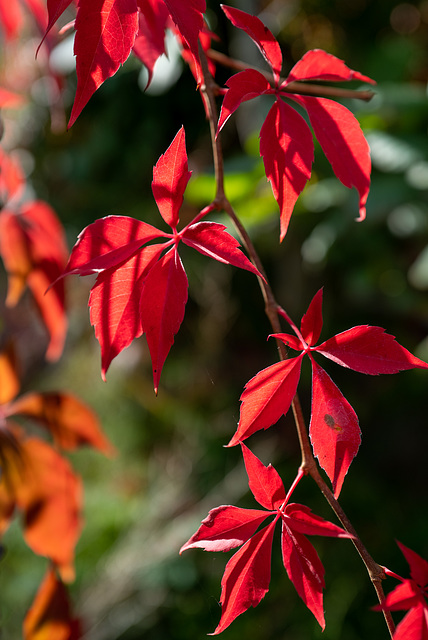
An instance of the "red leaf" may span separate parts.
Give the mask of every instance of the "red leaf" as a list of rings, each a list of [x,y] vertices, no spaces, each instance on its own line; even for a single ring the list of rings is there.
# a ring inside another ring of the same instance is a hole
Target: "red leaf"
[[[282,550],[283,562],[289,578],[292,582],[298,594],[315,617],[324,631],[325,623],[323,607],[323,595],[322,591],[325,585],[324,576],[324,568],[312,544],[306,539],[304,535],[290,529],[287,525],[283,520],[282,535]]]
[[[358,80],[373,84],[377,84],[373,80],[347,67],[343,61],[332,55],[320,49],[307,51],[304,55],[293,67],[285,82],[280,86],[283,87],[291,82],[299,80],[309,80],[314,79],[328,81],[345,81]]]
[[[184,551],[191,548],[201,548],[207,551],[229,551],[234,548],[243,544],[252,536],[262,522],[273,514],[265,511],[249,509],[244,509],[233,506],[223,505],[211,510],[208,515],[202,522],[197,532],[180,548],[180,554]]]
[[[86,0],[79,3],[75,26],[76,32],[74,49],[76,57],[77,86],[75,99],[68,127],[72,126],[92,95],[106,79],[114,75],[118,69],[128,58],[138,32],[138,16],[136,0]]]
[[[382,604],[377,605],[373,608],[376,610],[383,610],[383,609],[392,611],[399,610],[406,610],[416,606],[423,600],[423,597],[420,589],[414,580],[405,580],[397,586],[393,591],[388,594]]]
[[[279,334],[270,334],[268,338],[274,338],[283,342],[285,346],[290,348],[294,350],[301,351],[305,348],[301,341],[298,337],[293,335],[284,333]]]
[[[199,33],[203,28],[204,22],[203,15],[206,10],[206,4],[205,0],[188,0],[184,2],[181,0],[164,0],[165,3],[169,10],[171,16],[182,36],[187,42],[194,55],[199,59],[198,48],[198,39]]]
[[[54,24],[71,3],[72,0],[47,0],[48,18],[48,23],[42,42],[44,40]]]
[[[277,363],[261,371],[246,384],[245,389],[241,397],[240,419],[237,430],[227,446],[234,446],[260,429],[266,429],[277,422],[282,415],[287,413],[297,389],[300,374],[302,355]]]
[[[142,247],[142,245],[158,237],[169,237],[167,234],[148,224],[130,217],[122,216],[107,216],[94,222],[85,228],[79,235],[63,274],[63,276],[74,274],[82,276],[93,274],[114,267],[127,260]]]
[[[280,100],[277,100],[270,110],[260,132],[260,152],[263,157],[266,175],[271,184],[272,190],[280,209],[281,229],[280,237],[282,241],[286,233],[295,202],[310,177],[314,151],[312,135],[308,126],[302,117],[293,109]]]
[[[22,396],[9,406],[7,410],[7,416],[20,415],[34,420],[50,431],[54,439],[56,446],[65,450],[73,450],[82,445],[90,445],[108,455],[113,453],[114,449],[103,433],[97,417],[92,410],[77,398],[68,393],[54,392],[46,392],[42,393],[32,392]]]
[[[281,479],[274,467],[270,464],[266,467],[251,451],[245,444],[241,443],[241,447],[245,465],[249,481],[249,487],[255,498],[258,503],[267,509],[272,510],[278,509],[284,502],[286,497],[286,493]]]
[[[352,537],[340,527],[316,515],[307,507],[300,504],[290,503],[285,508],[283,512],[283,518],[287,526],[295,532],[307,535],[318,535],[330,537],[345,538]]]
[[[422,603],[420,603],[410,610],[399,624],[398,624],[393,636],[393,640],[428,640],[428,608]]]
[[[369,146],[358,122],[354,115],[344,106],[334,101],[323,98],[299,97],[298,101],[306,108],[315,134],[338,179],[348,188],[355,186],[360,196],[359,207],[359,216],[358,220],[362,221],[366,216],[366,203],[370,187],[371,160]]]
[[[406,349],[396,342],[394,336],[387,334],[383,328],[374,326],[360,325],[338,334],[313,349],[340,365],[362,373],[373,375],[382,374],[391,374],[414,368],[428,368],[428,364],[413,355]]]
[[[279,44],[270,31],[261,21],[260,19],[243,11],[225,5],[221,5],[223,10],[228,18],[234,26],[243,30],[250,36],[258,47],[264,58],[272,69],[276,83],[278,82],[282,66],[282,53]]]
[[[318,341],[323,325],[322,310],[322,305],[323,289],[321,288],[314,297],[311,302],[306,313],[303,317],[301,323],[301,330],[302,336],[307,344],[310,346]]]
[[[165,30],[169,16],[169,11],[162,0],[138,0],[138,4],[141,10],[139,14],[139,31],[134,43],[133,52],[143,63],[146,67],[148,71],[148,80],[146,90],[150,84],[152,79],[154,67],[157,60],[161,55],[165,53]]]
[[[357,416],[350,405],[325,371],[311,358],[313,371],[312,382],[312,403],[310,427],[309,431],[314,453],[318,459],[320,465],[326,472],[332,483],[334,493],[336,498],[339,496],[345,476],[353,459],[357,453],[362,439]]]
[[[256,70],[251,69],[247,69],[232,76],[227,80],[226,84],[229,88],[224,97],[221,109],[217,130],[217,136],[230,117],[243,102],[257,97],[262,94],[271,90],[269,83],[263,75]]]
[[[20,3],[18,0],[0,0],[0,22],[7,42],[16,38],[22,27],[23,21],[22,11]]]
[[[263,277],[258,270],[242,252],[238,241],[226,231],[226,227],[222,224],[211,222],[199,222],[187,227],[181,238],[185,244],[195,249],[202,254],[226,264],[232,265],[249,271],[262,278]]]
[[[179,211],[183,202],[183,195],[191,174],[188,170],[187,156],[185,145],[185,136],[184,127],[181,128],[168,148],[163,155],[161,155],[153,171],[152,191],[160,212],[165,222],[175,230],[177,226],[179,218]]]
[[[118,267],[113,267],[100,273],[91,292],[89,302],[91,323],[94,327],[96,337],[100,344],[101,350],[101,374],[104,381],[111,361],[136,338],[142,335],[143,327],[141,323],[140,310],[141,294],[145,278],[165,247],[157,244],[145,248]]]
[[[413,579],[419,586],[424,587],[428,584],[428,562],[418,554],[411,549],[407,547],[401,543],[397,541],[399,547],[406,559],[410,567],[410,572]]]
[[[165,360],[174,341],[174,336],[178,332],[184,316],[188,285],[187,277],[177,251],[173,249],[160,259],[150,271],[144,283],[141,298],[141,321],[146,337],[152,360],[153,374],[155,392],[157,393],[160,377]]]
[[[251,606],[256,607],[269,589],[271,573],[271,552],[275,521],[251,537],[242,547],[239,551],[234,554],[227,564],[222,580],[222,589],[220,601],[222,605],[222,615],[218,626],[212,635],[218,634],[225,630],[233,621],[238,616],[243,613]]]
[[[49,638],[57,640],[79,640],[81,633],[80,622],[72,617],[68,593],[62,581],[58,578],[54,569],[50,566],[39,588],[35,598],[26,616],[23,624],[24,640],[45,640]]]

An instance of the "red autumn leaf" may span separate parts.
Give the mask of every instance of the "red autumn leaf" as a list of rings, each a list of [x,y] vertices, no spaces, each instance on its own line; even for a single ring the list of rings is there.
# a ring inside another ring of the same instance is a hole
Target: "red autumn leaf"
[[[410,567],[411,579],[404,579],[386,570],[387,575],[392,575],[402,582],[390,593],[386,597],[382,604],[377,605],[373,608],[378,611],[385,610],[392,611],[409,609],[408,613],[398,625],[393,636],[393,640],[428,640],[428,605],[427,601],[428,571],[428,562],[412,550],[402,544],[397,542]]]
[[[141,60],[148,70],[148,80],[146,90],[150,84],[153,76],[154,67],[158,58],[165,53],[165,30],[169,17],[169,12],[163,0],[138,0],[138,5],[140,9],[139,16],[139,30],[133,46],[133,53]]]
[[[157,393],[160,377],[163,365],[183,320],[187,295],[188,283],[185,271],[177,251],[173,248],[155,264],[150,271],[144,282],[141,297],[141,305],[140,309],[141,319],[151,356],[155,392]]]
[[[184,230],[181,236],[183,243],[195,249],[202,254],[212,258],[222,263],[235,266],[249,271],[262,278],[260,273],[257,269],[241,251],[238,241],[226,231],[226,227],[222,224],[211,222],[199,222],[190,225]]]
[[[325,623],[323,607],[323,589],[325,585],[324,576],[324,568],[312,544],[301,534],[287,526],[287,521],[283,520],[282,534],[281,538],[282,544],[282,552],[283,562],[289,578],[295,587],[298,594],[315,617],[324,631]]]
[[[23,19],[21,6],[19,0],[0,0],[0,23],[7,42],[15,39],[22,27]]]
[[[260,19],[243,11],[225,5],[221,5],[224,12],[233,25],[245,31],[252,39],[258,47],[263,56],[271,68],[276,82],[278,82],[282,66],[282,53],[278,43],[268,28],[264,25]]]
[[[412,578],[419,586],[424,587],[428,585],[428,561],[423,558],[418,554],[398,541],[397,542],[398,546],[405,557],[409,565],[410,569],[410,573]]]
[[[243,613],[251,606],[256,607],[268,591],[271,577],[271,556],[273,535],[276,523],[275,521],[251,537],[232,557],[227,564],[221,583],[222,588],[220,600],[222,611],[220,622],[212,635],[217,635],[226,629],[236,617]]]
[[[101,352],[101,374],[104,381],[111,361],[136,338],[140,337],[143,332],[140,314],[140,308],[141,294],[145,278],[163,250],[163,245],[156,244],[147,247],[140,251],[122,264],[105,270],[99,274],[90,294],[89,302],[91,323],[94,327],[96,338],[100,344]]]
[[[300,374],[302,355],[298,357],[279,362],[261,371],[245,385],[245,389],[240,398],[241,402],[240,418],[237,430],[227,446],[234,446],[260,429],[266,429],[277,422],[281,416],[287,413],[297,389]]]
[[[285,237],[296,200],[311,176],[311,170],[314,154],[312,135],[305,121],[296,111],[281,100],[277,100],[271,108],[262,126],[260,133],[260,153],[263,158],[266,175],[271,185],[274,196],[278,203],[280,210],[281,241]]]
[[[270,464],[266,467],[251,451],[245,444],[241,443],[241,447],[247,474],[249,481],[249,487],[254,497],[259,504],[269,510],[279,509],[285,500],[286,495],[283,483],[277,471]]]
[[[29,547],[37,554],[48,557],[57,565],[64,580],[72,580],[74,576],[74,549],[80,534],[82,523],[82,489],[80,480],[73,472],[68,462],[46,443],[36,438],[24,439],[18,435],[20,454],[18,458],[9,459],[1,483],[24,517],[24,537]],[[19,434],[19,429],[11,432]]]
[[[271,91],[270,85],[266,78],[259,72],[253,69],[247,69],[232,76],[227,80],[226,85],[229,87],[223,100],[217,130],[217,134],[220,132],[227,121],[230,117],[243,102],[254,98],[267,92]]]
[[[242,442],[241,447],[249,480],[249,486],[256,500],[268,510],[264,511],[225,506],[212,509],[195,534],[182,547],[180,552],[192,548],[200,548],[210,551],[228,551],[242,544],[241,549],[233,555],[226,566],[222,581],[222,592],[221,596],[222,614],[214,635],[220,633],[230,625],[233,620],[251,606],[256,607],[269,589],[271,551],[274,529],[279,519],[283,520],[282,543],[284,566],[297,591],[322,626],[324,626],[322,595],[324,569],[314,548],[305,538],[304,533],[344,538],[351,537],[343,529],[315,515],[304,505],[286,504],[304,473],[299,473],[286,497],[283,484],[276,470],[270,465],[266,467]],[[276,516],[271,523],[256,533],[257,527],[269,516]]]
[[[372,375],[383,374],[391,374],[414,368],[428,368],[428,364],[416,357],[395,341],[395,337],[386,333],[384,329],[380,327],[363,325],[358,326],[338,334],[313,349],[336,363],[359,372]]]
[[[313,98],[304,96],[297,99],[302,104],[308,113],[312,127],[317,138],[338,179],[348,188],[355,186],[360,196],[359,207],[359,221],[363,221],[366,216],[366,204],[370,186],[371,163],[369,146],[356,118],[349,110],[339,103],[323,98]]]
[[[403,619],[397,626],[393,636],[393,640],[428,640],[428,607],[422,603],[419,603],[409,611]]]
[[[108,269],[116,267],[127,260],[134,254],[146,243],[158,237],[169,238],[167,234],[148,224],[130,217],[122,216],[108,216],[94,222],[88,226],[79,234],[77,242],[74,246],[68,262],[62,275],[76,274],[82,276],[98,273]]]
[[[306,535],[319,535],[327,537],[347,538],[351,537],[342,528],[312,513],[310,509],[304,505],[292,503],[289,503],[283,511],[283,519],[287,526],[295,532]]]
[[[187,42],[194,55],[198,58],[198,40],[199,32],[203,29],[204,23],[203,15],[206,10],[206,4],[205,0],[187,0],[184,2],[181,0],[164,0],[166,6],[167,6],[171,16],[182,36]]]
[[[12,342],[10,343],[0,351],[0,406],[11,402],[15,398],[19,391],[20,387],[20,382],[17,371],[15,350]]]
[[[323,289],[320,289],[311,301],[307,311],[302,318],[300,330],[303,338],[308,345],[310,346],[317,342],[320,336],[323,324],[322,311],[322,305]]]
[[[376,84],[374,80],[351,69],[341,60],[334,56],[320,49],[315,49],[306,52],[300,60],[294,65],[287,78],[281,86],[284,87],[291,82],[302,80],[314,80],[333,81],[333,82],[358,80],[372,84]]]
[[[68,592],[62,581],[58,578],[53,567],[49,567],[32,604],[26,615],[23,625],[23,632],[24,640],[45,640],[49,638],[57,640],[79,640],[82,636],[80,621],[72,616]]]
[[[185,190],[191,174],[188,169],[187,155],[185,145],[185,134],[184,129],[182,126],[171,144],[163,155],[161,155],[153,170],[152,191],[160,213],[166,223],[175,231],[179,218],[179,211],[182,205]]]
[[[79,4],[75,24],[76,33],[74,48],[76,59],[77,83],[76,94],[68,126],[71,127],[93,94],[105,80],[114,75],[118,69],[128,58],[138,32],[138,16],[136,0],[82,0]]]
[[[44,40],[49,32],[52,28],[55,23],[66,9],[71,4],[72,0],[47,0],[48,19],[48,23],[43,39]]]
[[[208,515],[202,522],[198,530],[180,550],[180,554],[184,551],[191,548],[201,548],[207,551],[229,551],[236,547],[245,543],[255,532],[261,523],[272,514],[265,511],[250,509],[245,509],[227,505],[223,505],[211,510]]]
[[[318,459],[321,466],[326,472],[332,483],[334,493],[336,498],[339,496],[345,476],[353,459],[357,454],[361,441],[361,434],[356,413],[325,371],[312,360],[313,377],[312,382],[312,398],[311,419],[309,431],[314,454]]]
[[[17,108],[21,106],[26,102],[26,98],[20,94],[13,92],[2,87],[0,87],[0,108]]]
[[[6,417],[17,415],[32,419],[45,428],[52,434],[55,444],[60,448],[66,450],[73,450],[82,445],[89,445],[108,455],[113,453],[114,449],[103,433],[97,417],[90,408],[77,398],[69,393],[55,392],[46,392],[42,393],[30,392],[22,396],[8,406],[6,410]]]

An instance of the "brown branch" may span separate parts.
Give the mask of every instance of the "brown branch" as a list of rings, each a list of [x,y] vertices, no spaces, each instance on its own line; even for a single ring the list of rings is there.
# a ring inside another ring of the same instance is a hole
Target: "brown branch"
[[[305,82],[294,81],[281,90],[280,92],[313,96],[337,98],[348,98],[369,101],[374,97],[375,93],[370,90],[360,90],[344,89],[336,87],[321,85]],[[250,68],[256,70],[260,73],[273,85],[274,81],[272,74],[253,66],[227,56],[215,50],[209,49],[207,53],[209,58],[218,63],[238,71],[242,71]],[[280,79],[281,84],[284,79]]]
[[[215,99],[218,87],[209,72],[207,61],[204,52],[200,46],[200,57],[204,78],[204,84],[201,89],[207,111],[210,127],[215,170],[216,188],[216,194],[213,203],[218,210],[223,210],[227,213],[234,224],[242,244],[245,248],[252,262],[263,276],[258,278],[265,305],[265,311],[274,333],[281,333],[281,326],[278,311],[278,304],[266,276],[265,270],[251,239],[235,212],[224,191],[224,171],[220,136],[216,136],[217,110]],[[321,475],[314,457],[298,395],[296,394],[292,402],[292,408],[299,440],[302,458],[300,467],[306,475],[310,475],[316,483],[345,530],[352,536],[352,541],[360,556],[366,568],[377,595],[378,601],[382,604],[385,598],[381,581],[386,577],[383,568],[375,562],[364,545],[346,514]],[[392,639],[395,628],[391,613],[387,611],[383,611],[386,624]],[[280,360],[287,358],[285,345],[281,341],[277,341]]]

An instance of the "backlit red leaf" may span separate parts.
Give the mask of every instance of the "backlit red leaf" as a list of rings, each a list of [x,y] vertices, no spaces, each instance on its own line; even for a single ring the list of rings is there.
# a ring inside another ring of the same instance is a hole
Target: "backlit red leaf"
[[[289,503],[285,508],[283,512],[284,514],[283,518],[289,528],[295,532],[307,535],[318,535],[330,537],[347,538],[351,536],[340,527],[316,515],[307,507],[301,504]]]
[[[50,566],[39,588],[35,598],[25,618],[23,626],[24,640],[49,640],[79,640],[81,633],[80,622],[72,616],[68,592],[62,581],[58,578],[53,567]]]
[[[306,97],[299,97],[298,101],[303,104],[308,113],[315,134],[338,179],[348,188],[355,187],[359,194],[359,218],[361,222],[366,216],[366,204],[370,186],[371,161],[370,156],[370,149],[359,124],[354,115],[344,106],[334,101],[323,98]]]
[[[320,289],[314,297],[311,302],[306,313],[303,317],[301,323],[301,329],[302,336],[308,345],[310,346],[314,344],[318,341],[323,325],[322,310],[322,305],[323,289]]]
[[[428,584],[428,562],[418,554],[411,549],[407,547],[401,543],[397,541],[399,547],[406,559],[410,567],[410,572],[413,579],[419,586],[424,587]]]
[[[75,99],[68,126],[71,127],[92,95],[106,79],[114,75],[118,69],[128,58],[138,32],[138,14],[135,0],[87,0],[79,3],[75,26],[76,32],[74,48],[76,58],[77,86]]]
[[[89,445],[108,455],[113,453],[114,449],[103,433],[97,417],[91,409],[80,400],[69,393],[57,392],[46,392],[42,393],[30,392],[20,397],[7,408],[7,416],[18,415],[34,420],[49,431],[53,436],[55,444],[60,448],[66,450],[73,450],[83,445]]]
[[[418,605],[411,609],[397,626],[393,636],[393,640],[428,640],[428,608],[423,603],[419,603]]]
[[[78,239],[72,251],[63,275],[77,274],[83,276],[100,272],[106,269],[112,268],[127,260],[146,243],[158,237],[167,237],[167,234],[148,224],[127,216],[107,216],[89,225],[79,234]]]
[[[182,126],[171,144],[162,156],[161,155],[153,170],[152,192],[160,212],[163,218],[168,225],[175,229],[178,223],[179,215],[179,211],[183,202],[183,195],[191,174],[188,170],[187,155],[185,145],[185,134],[184,129]]]
[[[219,133],[229,118],[243,102],[257,97],[270,90],[271,88],[267,80],[261,73],[256,70],[251,69],[247,69],[232,76],[227,80],[226,85],[229,87],[224,97],[222,105],[218,124],[217,133]]]
[[[140,337],[143,332],[140,313],[141,294],[145,279],[150,269],[163,251],[163,245],[156,244],[148,246],[134,255],[122,264],[103,271],[98,276],[89,298],[90,314],[91,323],[94,327],[96,337],[100,344],[101,350],[101,375],[104,380],[111,361],[136,338]]]
[[[202,254],[214,259],[220,262],[238,267],[249,271],[260,277],[263,277],[256,268],[242,252],[238,241],[226,231],[226,227],[222,224],[211,222],[200,222],[189,226],[182,236],[182,241],[187,245],[192,247]]]
[[[71,3],[72,0],[47,0],[48,18],[48,23],[45,34],[43,39],[44,39],[55,23],[62,14]]]
[[[251,451],[245,444],[241,443],[241,447],[245,465],[249,481],[249,487],[255,498],[259,504],[267,509],[272,510],[278,509],[285,501],[286,495],[282,480],[274,467],[270,464],[266,467]]]
[[[240,398],[242,402],[238,427],[228,446],[234,446],[260,429],[267,429],[278,421],[281,416],[287,413],[296,392],[300,375],[302,355],[277,363],[261,371],[246,384],[245,389]]]
[[[345,63],[333,55],[319,49],[307,51],[302,58],[295,64],[286,80],[281,86],[285,86],[291,82],[301,80],[347,81],[356,80],[376,84],[373,80],[347,67]]]
[[[382,605],[377,605],[373,608],[376,610],[380,610],[384,609],[392,611],[409,609],[417,605],[423,599],[421,591],[419,587],[414,580],[405,580],[397,586],[394,590],[387,595]]]
[[[326,472],[332,483],[334,493],[336,498],[339,496],[345,476],[353,459],[357,453],[361,442],[361,435],[357,415],[350,405],[325,371],[312,359],[312,403],[310,427],[309,431],[314,453],[318,459],[320,465]]]
[[[151,269],[146,279],[142,290],[140,311],[142,326],[146,336],[152,362],[154,386],[156,394],[160,377],[165,360],[174,341],[175,335],[178,331],[184,317],[185,305],[187,301],[188,280],[178,253],[174,248],[159,260]]]
[[[133,46],[133,53],[141,60],[148,70],[148,80],[146,88],[149,86],[152,79],[154,67],[157,60],[161,55],[165,53],[165,30],[169,16],[168,9],[162,0],[138,0],[138,5],[141,10],[139,14],[139,30]]]
[[[263,56],[271,68],[273,72],[276,82],[278,82],[282,66],[282,53],[279,44],[270,31],[257,17],[235,8],[225,5],[221,5],[224,12],[234,26],[243,30],[250,36],[258,47]]]
[[[19,0],[0,0],[0,23],[7,42],[16,38],[21,29],[23,22],[23,18],[21,6]]]
[[[277,100],[268,113],[260,132],[260,152],[263,157],[266,175],[271,185],[274,196],[278,203],[280,210],[281,230],[280,234],[281,242],[285,236],[296,200],[310,178],[314,152],[312,135],[308,126],[302,117],[293,109],[280,100]]]
[[[220,601],[222,606],[222,615],[218,626],[212,635],[218,634],[225,630],[239,615],[243,613],[251,606],[256,607],[268,591],[271,574],[271,556],[273,535],[275,526],[275,521],[251,537],[232,557],[227,564],[222,580],[222,589]]]
[[[310,542],[300,533],[288,527],[285,521],[283,521],[281,541],[282,541],[282,552],[283,562],[289,578],[292,582],[298,594],[315,617],[323,630],[325,627],[325,623],[323,607],[323,589],[325,585],[324,576],[325,571],[316,551]]]
[[[395,337],[386,333],[382,327],[361,325],[340,333],[313,349],[340,365],[362,373],[371,375],[382,374],[391,374],[414,368],[428,368],[428,364],[416,357],[395,341]]]
[[[198,39],[199,33],[203,28],[204,22],[203,15],[206,10],[206,4],[205,0],[186,0],[186,3],[181,0],[164,0],[166,6],[167,6],[171,16],[182,36],[188,43],[194,55],[198,58]]]
[[[222,505],[210,511],[207,517],[202,522],[197,532],[180,548],[180,554],[184,551],[191,548],[201,548],[207,551],[228,551],[243,544],[254,534],[258,527],[267,517],[272,516],[272,514],[265,511],[239,508],[234,506]]]

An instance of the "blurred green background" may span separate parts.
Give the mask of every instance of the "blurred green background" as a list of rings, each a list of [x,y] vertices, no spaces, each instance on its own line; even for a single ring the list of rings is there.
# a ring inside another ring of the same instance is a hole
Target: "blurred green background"
[[[220,581],[229,554],[188,551],[180,557],[177,552],[212,507],[225,504],[253,507],[239,450],[223,448],[236,428],[242,387],[257,371],[273,363],[276,356],[256,279],[184,249],[181,254],[191,283],[185,319],[165,365],[158,398],[153,394],[150,361],[144,338],[135,342],[113,362],[105,383],[101,382],[99,348],[88,320],[87,300],[93,280],[70,277],[67,282],[71,325],[64,355],[57,365],[45,365],[29,330],[19,329],[27,347],[24,389],[65,389],[73,391],[94,408],[119,454],[112,460],[88,450],[70,456],[85,485],[85,527],[76,550],[76,582],[70,586],[76,613],[82,616],[86,640],[178,640],[201,638],[215,629],[220,616]],[[286,72],[307,49],[323,48],[378,82],[375,98],[370,103],[345,102],[359,119],[372,149],[373,178],[365,223],[356,223],[358,197],[339,183],[318,146],[311,180],[298,202],[285,241],[279,245],[279,215],[259,158],[258,133],[270,101],[257,100],[242,106],[224,129],[227,192],[259,251],[279,302],[297,322],[318,289],[324,285],[324,339],[357,324],[381,325],[417,356],[428,359],[428,107],[428,2],[401,3],[388,0],[273,0],[269,2],[236,2],[232,5],[259,15],[282,43]],[[17,114],[4,114],[19,132],[11,142],[28,168],[28,180],[35,193],[53,206],[65,226],[70,248],[85,225],[104,215],[125,214],[159,225],[160,219],[151,192],[152,168],[181,125],[185,125],[190,167],[193,171],[181,217],[186,222],[211,200],[213,183],[208,125],[192,76],[184,66],[177,82],[145,94],[141,65],[132,59],[95,94],[70,132],[52,132],[49,113],[38,90],[32,89],[32,103]],[[376,561],[405,576],[409,570],[394,541],[398,540],[428,558],[427,463],[427,376],[422,370],[375,378],[342,369],[325,360],[323,364],[358,414],[364,441],[344,484],[340,502]],[[362,640],[388,637],[381,615],[370,610],[377,600],[361,561],[349,542],[312,538],[326,569],[325,609],[327,626],[324,634],[296,594],[282,566],[279,537],[274,540],[271,589],[260,605],[237,619],[223,635],[224,639]],[[0,627],[3,640],[19,640],[22,620],[43,575],[47,561],[34,556],[24,544],[18,521],[3,538],[4,554],[0,563]],[[292,419],[288,416],[266,432],[253,435],[248,443],[265,464],[274,463],[288,487],[301,460]],[[208,23],[221,39],[215,48],[262,67],[262,59],[249,37],[228,25],[216,2],[209,2]],[[293,497],[324,517],[335,519],[313,482],[305,478]],[[299,391],[307,420],[310,412],[310,370],[304,366]],[[3,333],[12,332],[29,305],[28,298],[16,312],[3,312]],[[64,98],[69,112],[75,88],[75,73],[68,74]],[[219,67],[217,80],[222,85],[230,73]],[[389,579],[384,588],[391,590],[396,583]],[[5,275],[2,271],[2,296],[4,300]]]

